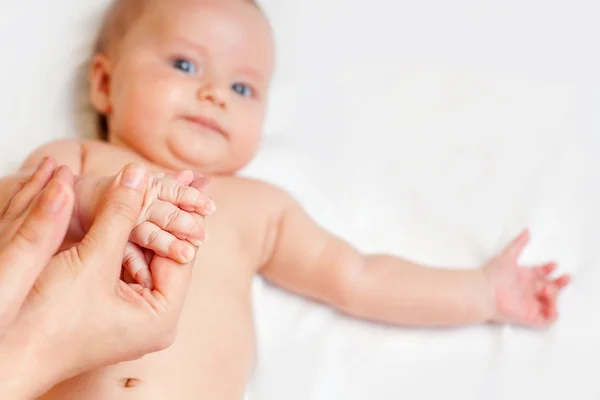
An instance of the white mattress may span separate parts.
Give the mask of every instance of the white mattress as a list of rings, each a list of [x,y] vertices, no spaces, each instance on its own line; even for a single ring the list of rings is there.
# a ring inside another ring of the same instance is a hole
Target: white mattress
[[[370,2],[263,0],[274,23],[280,54],[264,148],[244,174],[269,180],[293,192],[320,223],[368,252],[389,252],[431,264],[476,266],[500,248],[524,226],[529,226],[534,237],[522,260],[529,263],[557,258],[561,271],[573,273],[574,282],[560,299],[560,322],[550,330],[539,332],[517,328],[488,326],[442,330],[404,329],[355,320],[272,287],[257,278],[254,291],[259,350],[255,376],[247,392],[250,400],[468,399],[600,398],[596,369],[600,361],[599,333],[600,275],[597,241],[600,237],[598,203],[600,100],[600,64],[596,44],[598,5],[589,1],[543,2],[535,0],[480,2],[474,0],[401,2],[374,0]],[[71,95],[77,65],[83,63],[98,13],[107,0],[93,2],[28,0],[0,2],[0,41],[4,60],[0,76],[0,116],[5,128],[1,148],[3,172],[9,170],[37,145],[55,138],[75,135],[81,128],[73,123]]]

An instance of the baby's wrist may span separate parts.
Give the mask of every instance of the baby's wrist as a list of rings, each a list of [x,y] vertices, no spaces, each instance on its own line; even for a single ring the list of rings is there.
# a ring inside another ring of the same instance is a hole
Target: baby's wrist
[[[484,322],[489,323],[501,323],[502,321],[497,311],[497,300],[496,291],[493,278],[488,270],[485,266],[479,269],[481,280],[481,307],[484,318]]]
[[[75,187],[75,206],[73,211],[77,213],[75,216],[79,221],[84,233],[89,230],[95,218],[103,198],[111,183],[116,178],[112,177],[105,177],[93,175],[85,175],[80,177]]]

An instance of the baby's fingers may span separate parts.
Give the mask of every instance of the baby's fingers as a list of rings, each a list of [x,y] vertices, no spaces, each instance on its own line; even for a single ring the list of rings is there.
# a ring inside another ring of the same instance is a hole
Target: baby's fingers
[[[123,267],[125,270],[136,282],[144,287],[151,289],[153,289],[151,273],[145,256],[141,249],[136,245],[130,242],[129,241],[126,245],[123,261]]]
[[[181,240],[187,240],[195,246],[199,246],[205,239],[205,234],[203,222],[205,218],[195,213],[190,213],[182,210],[170,203],[160,200],[156,200],[150,207],[148,212],[149,214],[148,220],[159,227],[175,236]]]
[[[162,179],[159,183],[158,199],[159,199],[173,204],[186,211],[195,212],[201,215],[206,216],[212,215],[215,210],[214,202],[206,195],[197,189],[183,184],[177,180],[169,179]]]
[[[513,239],[511,243],[506,246],[503,253],[511,259],[516,262],[519,257],[528,243],[530,239],[530,234],[528,229],[524,229],[518,236]]]
[[[169,258],[179,263],[183,264],[188,263],[193,260],[196,254],[196,248],[189,243],[178,239],[170,233],[165,231],[155,224],[149,221],[145,221],[134,229],[131,235],[130,240],[142,247],[153,251],[160,256]]]
[[[179,182],[187,186],[191,185],[190,184],[194,179],[194,174],[193,172],[188,170],[184,170],[177,173],[171,174],[166,175],[166,176]]]
[[[557,267],[557,265],[555,262],[551,262],[543,265],[532,268],[533,272],[534,273],[536,277],[541,278],[547,277],[555,271]]]
[[[190,186],[205,194],[205,195],[210,196],[212,190],[213,184],[213,179],[209,177],[197,177],[188,185]]]
[[[564,288],[565,287],[570,283],[571,279],[572,278],[568,275],[563,275],[553,281],[553,285],[559,289],[559,290]]]
[[[538,298],[540,306],[540,317],[544,322],[545,325],[554,323],[558,319],[557,304],[557,299],[561,289],[562,289],[570,282],[570,276],[565,275],[547,283],[540,291],[538,295]]]
[[[541,292],[539,296],[540,319],[547,325],[554,323],[557,319],[557,297],[558,291],[554,288],[549,286]]]

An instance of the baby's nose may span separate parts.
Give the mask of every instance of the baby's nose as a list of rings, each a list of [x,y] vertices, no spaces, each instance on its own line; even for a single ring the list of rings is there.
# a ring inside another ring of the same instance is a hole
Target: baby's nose
[[[201,102],[210,102],[215,106],[224,110],[228,107],[222,99],[218,92],[213,85],[205,85],[197,91],[197,99]]]

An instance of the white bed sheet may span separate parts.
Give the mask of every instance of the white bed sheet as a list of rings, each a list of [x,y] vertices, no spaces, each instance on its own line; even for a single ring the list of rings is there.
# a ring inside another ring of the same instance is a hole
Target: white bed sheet
[[[243,174],[259,177],[284,187],[300,199],[310,213],[326,227],[368,252],[388,252],[436,265],[457,265],[472,268],[500,248],[524,226],[529,226],[534,237],[522,260],[532,263],[557,258],[562,271],[572,272],[575,281],[560,300],[560,322],[548,332],[489,326],[437,331],[395,328],[347,318],[326,307],[292,296],[256,278],[254,296],[259,348],[256,373],[247,393],[250,400],[415,399],[600,398],[596,377],[600,356],[599,336],[600,274],[596,242],[600,238],[598,202],[600,80],[595,38],[600,37],[595,21],[599,8],[592,1],[544,2],[532,0],[493,2],[426,0],[407,4],[382,0],[352,4],[340,0],[262,1],[274,22],[281,54],[263,150]],[[91,2],[26,0],[0,3],[0,37],[4,61],[0,76],[0,116],[5,126],[1,149],[3,171],[8,171],[36,146],[54,138],[76,135],[81,128],[73,123],[71,94],[76,67],[84,62],[96,19],[106,0]]]

